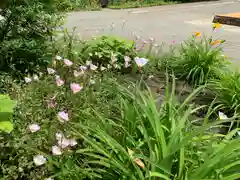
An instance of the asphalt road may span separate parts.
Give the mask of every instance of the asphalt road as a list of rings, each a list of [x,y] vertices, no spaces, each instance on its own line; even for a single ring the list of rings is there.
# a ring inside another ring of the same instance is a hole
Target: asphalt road
[[[172,41],[179,43],[186,39],[195,31],[199,31],[207,35],[211,34],[212,28],[212,21],[215,14],[222,14],[240,12],[240,0],[219,0],[221,1],[216,1],[196,3],[181,4],[155,7],[131,9],[115,10],[105,9],[101,11],[93,11],[75,12],[69,13],[65,26],[70,30],[75,26],[77,34],[84,38],[88,38],[92,36],[103,35],[117,35],[129,38],[133,38],[133,32],[142,38],[147,40],[150,37],[154,37],[157,43],[165,42],[171,44]],[[213,37],[224,39],[226,40],[224,47],[225,54],[229,57],[236,61],[240,60],[240,27],[228,26],[223,26],[223,28],[214,33]]]

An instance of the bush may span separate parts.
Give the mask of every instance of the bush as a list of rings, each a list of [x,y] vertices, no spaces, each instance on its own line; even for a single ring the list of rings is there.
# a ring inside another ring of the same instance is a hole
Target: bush
[[[225,41],[217,40],[213,41],[212,38],[204,38],[200,39],[194,35],[194,37],[189,40],[184,42],[181,46],[180,49],[176,48],[175,54],[172,59],[170,59],[167,65],[173,70],[176,76],[187,80],[190,84],[195,85],[201,85],[205,83],[210,78],[218,78],[222,71],[229,63],[225,58],[221,48],[221,44]]]
[[[119,38],[113,37],[101,36],[103,37],[96,38],[86,43],[85,47],[83,48],[82,53],[86,60],[91,60],[93,63],[105,66],[108,64],[112,64],[116,59],[117,63],[115,63],[121,67],[124,67],[125,59],[124,61],[124,56],[128,56],[129,57],[133,60],[136,55],[135,46],[134,42]]]
[[[209,86],[212,91],[215,95],[217,99],[216,103],[220,105],[223,110],[227,112],[226,113],[232,114],[235,112],[239,112],[240,108],[240,76],[239,72],[226,71],[225,74],[224,72],[220,78],[221,79],[213,79],[209,82]]]
[[[0,60],[1,64],[0,69],[1,73],[5,72],[13,75],[14,77],[21,78],[27,74],[31,74],[37,72],[41,69],[46,67],[49,62],[51,62],[52,55],[47,54],[47,50],[49,46],[51,37],[53,33],[53,28],[55,28],[57,20],[59,20],[57,16],[48,10],[46,10],[44,4],[36,1],[22,1],[17,4],[12,0],[7,6],[1,13],[4,18],[0,24],[0,47],[1,45],[0,54]]]

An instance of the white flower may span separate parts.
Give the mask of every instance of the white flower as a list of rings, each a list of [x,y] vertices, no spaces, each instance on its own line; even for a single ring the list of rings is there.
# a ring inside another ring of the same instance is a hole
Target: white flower
[[[127,68],[131,66],[132,65],[128,63],[130,62],[125,62],[124,64],[125,68]]]
[[[46,163],[46,158],[42,155],[37,155],[33,157],[34,164],[37,166],[40,166]]]
[[[56,76],[56,82],[57,86],[61,86],[65,83],[64,82],[62,79],[61,80],[59,76]]]
[[[149,75],[148,78],[150,79],[154,77],[153,75]]]
[[[67,121],[69,121],[68,113],[67,113],[63,111],[62,111],[58,113],[59,120],[62,122]]]
[[[106,70],[106,68],[102,66],[100,68],[101,72],[102,71]]]
[[[62,60],[62,57],[57,55],[55,57],[56,60]]]
[[[31,124],[28,126],[29,130],[33,133],[36,132],[40,130],[40,126],[37,124]]]
[[[90,66],[92,63],[92,61],[86,61],[86,66]]]
[[[72,66],[73,62],[67,59],[64,59],[64,61],[65,65],[70,66]]]
[[[130,62],[131,60],[131,58],[127,56],[124,56],[125,63],[126,62]]]
[[[147,64],[149,60],[145,58],[140,58],[136,57],[135,60],[136,63],[138,67],[142,67]]]
[[[86,71],[87,70],[87,66],[81,66],[78,68],[82,71]],[[89,66],[91,64],[90,62]]]
[[[59,133],[59,132],[55,134],[57,140],[60,140],[64,138],[64,137],[63,133]]]
[[[113,63],[117,62],[117,59],[115,54],[111,53],[111,64],[115,64]]]
[[[43,180],[55,180],[51,178],[50,178],[46,178]]]
[[[224,120],[228,119],[227,115],[226,115],[223,113],[219,111],[218,113],[220,120]]]
[[[27,77],[24,78],[24,79],[26,83],[28,83],[32,82],[32,79]]]
[[[51,68],[47,68],[48,74],[54,74],[56,71],[55,70]]]
[[[74,139],[69,139],[69,144],[70,146],[74,146],[78,144],[76,140]]]
[[[97,70],[98,67],[92,64],[90,64],[90,69],[94,71]]]
[[[5,20],[5,18],[4,17],[0,15],[0,21]]]
[[[240,136],[240,131],[237,131],[238,136]]]
[[[81,72],[74,70],[74,73],[73,73],[75,77],[78,77],[83,75],[84,73],[84,71],[79,71]]]
[[[70,141],[64,137],[63,139],[62,137],[62,139],[58,141],[58,145],[62,148],[65,148],[69,146],[70,145]]]
[[[111,69],[112,67],[109,63],[107,66],[108,69]]]
[[[60,147],[59,147],[55,145],[56,146],[52,146],[52,151],[53,155],[61,155],[62,153]]]
[[[40,80],[39,79],[39,77],[37,75],[33,75],[33,79],[36,81]]]
[[[90,82],[89,80],[90,84],[95,84],[96,83],[95,80],[91,79],[90,78]]]

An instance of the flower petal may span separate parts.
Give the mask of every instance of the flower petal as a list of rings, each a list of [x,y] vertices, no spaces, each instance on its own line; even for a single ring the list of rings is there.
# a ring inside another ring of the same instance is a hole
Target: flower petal
[[[136,63],[138,67],[142,67],[147,64],[149,60],[145,58],[140,58],[136,57],[135,60]]]
[[[69,118],[68,113],[64,112],[66,111],[62,111],[58,113],[58,117],[60,118],[60,122],[62,119],[64,123],[64,121],[69,121]]]
[[[42,155],[37,155],[33,157],[34,164],[37,166],[40,166],[46,163],[46,158]]]
[[[58,145],[62,148],[65,148],[69,146],[70,145],[70,141],[64,137],[63,139],[62,137],[62,139],[58,141]]]
[[[70,66],[74,65],[73,64],[73,62],[67,59],[64,59],[64,61],[65,65]]]
[[[55,57],[56,60],[62,60],[62,57],[57,55]]]
[[[32,79],[27,77],[24,78],[24,79],[26,83],[28,83],[32,82]]]
[[[97,70],[98,67],[92,64],[90,64],[90,69],[94,71]]]
[[[62,154],[61,149],[61,148],[55,145],[56,146],[52,146],[52,151],[53,155],[61,155]]]
[[[31,124],[28,126],[29,130],[33,133],[36,132],[40,130],[40,126],[37,124]]]
[[[54,74],[56,71],[55,70],[51,68],[47,68],[48,74]]]
[[[219,111],[218,113],[219,117],[220,120],[224,120],[228,119],[227,115],[226,115],[222,112]]]
[[[76,83],[72,83],[71,85],[70,83],[70,87],[74,94],[75,93],[76,93],[82,90],[83,87],[80,85]]]
[[[57,86],[61,86],[64,85],[64,81],[61,79],[59,78],[61,77],[56,77],[56,82]]]

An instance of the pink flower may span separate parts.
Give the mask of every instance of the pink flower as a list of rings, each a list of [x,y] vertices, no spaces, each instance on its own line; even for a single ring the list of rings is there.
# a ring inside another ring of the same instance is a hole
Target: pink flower
[[[77,93],[77,92],[81,91],[81,90],[83,87],[76,83],[72,83],[71,85],[70,83],[71,91],[72,89],[73,93]]]
[[[61,79],[59,78],[61,77],[56,77],[56,82],[57,86],[62,86],[64,83],[65,82]]]
[[[73,62],[67,59],[64,59],[64,63],[68,66],[72,66]]]
[[[174,40],[173,39],[172,44],[175,44],[176,42],[176,40]]]
[[[69,117],[67,112],[62,111],[58,113],[58,115],[60,122],[69,121]]]

